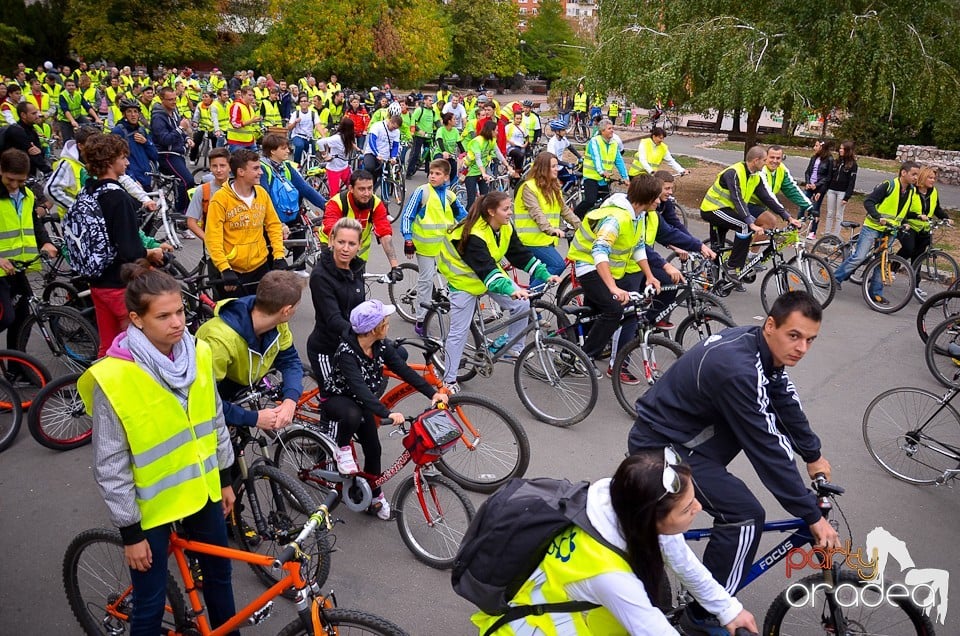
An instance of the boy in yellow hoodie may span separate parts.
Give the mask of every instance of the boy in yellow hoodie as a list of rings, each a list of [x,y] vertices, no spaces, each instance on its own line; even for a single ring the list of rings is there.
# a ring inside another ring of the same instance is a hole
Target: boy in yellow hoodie
[[[204,242],[213,264],[221,274],[224,297],[237,297],[251,293],[263,275],[271,269],[287,269],[282,233],[282,225],[267,192],[260,185],[261,168],[259,155],[252,150],[238,149],[229,160],[235,178],[216,192],[211,199],[208,208]]]

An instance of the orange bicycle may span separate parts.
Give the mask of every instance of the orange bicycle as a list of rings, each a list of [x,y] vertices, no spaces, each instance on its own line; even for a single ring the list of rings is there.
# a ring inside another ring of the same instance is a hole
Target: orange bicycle
[[[162,633],[171,636],[187,635],[222,636],[241,627],[262,623],[270,616],[273,600],[291,588],[296,590],[296,608],[298,617],[280,631],[280,636],[331,636],[348,632],[389,636],[407,636],[401,628],[379,617],[360,611],[336,608],[334,596],[321,594],[318,583],[303,579],[301,563],[309,558],[298,548],[316,532],[327,533],[333,527],[329,511],[339,495],[333,491],[311,517],[297,537],[276,558],[185,539],[175,530],[171,532],[169,546],[187,590],[190,607],[188,611],[173,574],[167,573],[167,604]],[[129,569],[125,562],[120,532],[110,529],[92,529],[80,533],[70,544],[64,557],[63,578],[69,605],[87,635],[114,635],[126,633],[132,608],[132,588]],[[283,577],[218,628],[212,629],[204,612],[200,589],[191,569],[186,551],[225,558],[284,573]]]

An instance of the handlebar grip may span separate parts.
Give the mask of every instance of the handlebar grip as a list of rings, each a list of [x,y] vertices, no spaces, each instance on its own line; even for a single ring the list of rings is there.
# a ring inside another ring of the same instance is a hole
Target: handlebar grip
[[[736,629],[734,636],[758,636],[757,632],[753,632],[748,629],[744,627],[741,627]]]
[[[273,562],[273,569],[281,569],[285,563],[289,562],[294,557],[296,550],[294,544],[288,544],[280,554]]]

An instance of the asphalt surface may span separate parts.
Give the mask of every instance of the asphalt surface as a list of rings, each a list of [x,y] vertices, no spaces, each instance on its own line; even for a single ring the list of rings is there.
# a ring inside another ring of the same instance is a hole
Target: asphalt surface
[[[889,477],[868,455],[861,436],[861,419],[866,406],[880,392],[895,386],[915,386],[941,392],[923,363],[923,349],[914,327],[917,303],[890,317],[867,309],[856,286],[847,285],[827,310],[820,335],[806,358],[790,372],[814,428],[822,437],[825,456],[833,463],[833,480],[848,490],[839,502],[851,528],[854,546],[862,546],[867,532],[880,525],[905,543],[918,568],[942,568],[960,575],[960,556],[954,544],[960,516],[952,487],[915,487]],[[91,446],[64,453],[51,452],[35,443],[24,426],[17,441],[0,459],[0,635],[78,634],[80,630],[66,603],[61,576],[63,554],[70,540],[84,529],[110,525],[91,473]],[[341,606],[362,609],[386,617],[417,635],[477,633],[468,620],[473,607],[452,592],[448,573],[434,570],[418,562],[402,543],[395,522],[385,522],[340,508],[331,576],[324,587],[335,590]],[[631,421],[618,406],[607,379],[601,380],[599,403],[590,417],[569,429],[557,429],[532,420],[515,394],[512,368],[501,363],[491,378],[471,381],[465,389],[493,397],[521,419],[530,439],[532,457],[527,476],[549,476],[593,480],[611,475],[623,457]],[[789,582],[781,564],[738,595],[761,622],[771,601]],[[727,299],[738,324],[760,324],[759,282]],[[731,466],[765,504],[769,519],[788,517],[765,489],[742,455]],[[248,634],[275,634],[295,616],[292,605],[279,599],[267,623],[244,631]],[[263,591],[247,566],[234,567],[235,594],[241,606]],[[314,321],[308,291],[292,324],[298,346],[303,346]],[[960,610],[951,609],[938,634],[960,634]],[[382,435],[385,465],[401,452],[400,440]],[[387,271],[382,249],[373,247],[370,271]],[[394,318],[392,336],[413,335],[411,326]],[[388,496],[410,472],[410,467],[384,486]],[[684,152],[682,137],[669,138],[674,153]],[[899,578],[895,562],[886,569],[887,578]],[[187,242],[185,256],[198,251],[197,241]],[[702,515],[694,526],[709,525],[709,518]],[[765,537],[762,549],[780,538]],[[484,497],[472,493],[469,497],[478,505]],[[697,233],[705,236],[706,226],[694,226]],[[385,288],[374,292],[386,300]]]

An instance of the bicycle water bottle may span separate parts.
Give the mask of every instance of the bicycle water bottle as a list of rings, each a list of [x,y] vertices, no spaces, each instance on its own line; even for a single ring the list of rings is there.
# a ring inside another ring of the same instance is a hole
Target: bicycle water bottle
[[[489,347],[490,353],[495,353],[505,346],[508,342],[509,338],[507,334],[503,334],[497,338]]]

